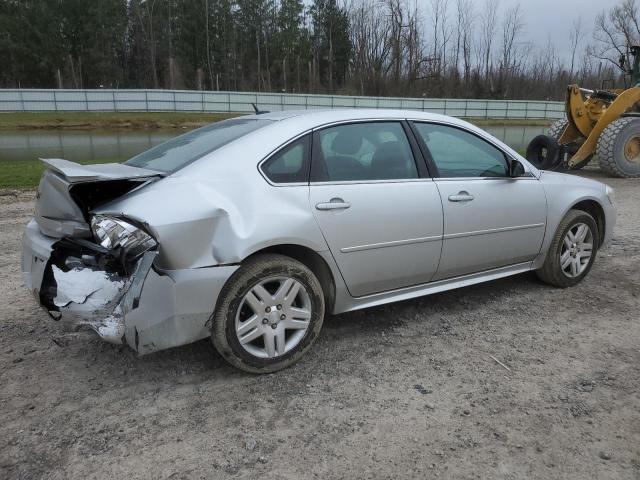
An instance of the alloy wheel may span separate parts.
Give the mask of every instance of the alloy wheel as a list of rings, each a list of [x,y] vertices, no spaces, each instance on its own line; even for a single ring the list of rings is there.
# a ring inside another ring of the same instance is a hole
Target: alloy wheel
[[[312,314],[312,305],[311,298],[303,284],[294,278],[278,276],[264,279],[249,289],[240,302],[235,319],[235,328],[238,341],[247,352],[259,358],[272,358],[282,356],[296,347],[304,337],[309,327]]]
[[[590,227],[583,223],[577,223],[569,229],[564,238],[560,255],[560,266],[564,274],[570,278],[575,278],[582,274],[588,266],[593,252],[593,234]]]

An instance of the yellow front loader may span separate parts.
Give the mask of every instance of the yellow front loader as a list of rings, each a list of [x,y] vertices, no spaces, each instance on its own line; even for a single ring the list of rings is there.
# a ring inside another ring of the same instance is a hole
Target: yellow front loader
[[[586,165],[595,155],[598,159],[601,169],[613,176],[629,178],[640,177],[640,46],[632,46],[630,51],[634,59],[632,69],[626,70],[624,55],[620,61],[621,68],[631,76],[631,88],[619,90],[588,90],[575,85],[568,86],[565,106],[566,118],[557,121],[549,127],[548,135],[541,135],[533,139],[527,149],[526,158],[539,168],[553,170],[578,169]]]

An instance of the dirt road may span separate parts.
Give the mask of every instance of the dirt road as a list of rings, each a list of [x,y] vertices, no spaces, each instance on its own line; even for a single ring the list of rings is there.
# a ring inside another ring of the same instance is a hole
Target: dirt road
[[[20,283],[20,231],[33,211],[32,193],[0,197],[0,478],[292,478],[355,478],[640,479],[640,181],[603,179],[616,189],[620,212],[613,246],[600,252],[594,268],[584,283],[567,291],[544,286],[530,274],[424,298],[328,318],[318,343],[301,363],[288,370],[268,376],[250,376],[227,366],[206,341],[138,359],[126,348],[103,343],[88,333],[65,333],[39,309]]]

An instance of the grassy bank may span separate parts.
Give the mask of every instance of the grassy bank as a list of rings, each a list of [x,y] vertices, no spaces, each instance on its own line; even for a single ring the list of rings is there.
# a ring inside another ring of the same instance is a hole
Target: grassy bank
[[[0,190],[23,189],[32,189],[36,187],[45,168],[44,164],[38,160],[32,161],[4,161],[0,162]],[[115,162],[118,160],[112,159],[101,159],[82,163],[106,163]]]
[[[64,129],[73,130],[114,130],[125,129],[129,130],[174,129],[195,128],[210,123],[237,116],[237,114],[209,113],[155,112],[63,112],[23,113],[0,113],[0,130]]]

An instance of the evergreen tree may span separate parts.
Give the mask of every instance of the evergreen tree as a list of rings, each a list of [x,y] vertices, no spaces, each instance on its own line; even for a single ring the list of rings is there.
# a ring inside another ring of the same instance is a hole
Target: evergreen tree
[[[349,18],[346,10],[338,6],[337,0],[314,0],[311,9],[313,32],[313,45],[315,60],[317,67],[317,78],[327,86],[330,93],[336,92],[346,81],[351,50],[351,43],[349,37]]]

